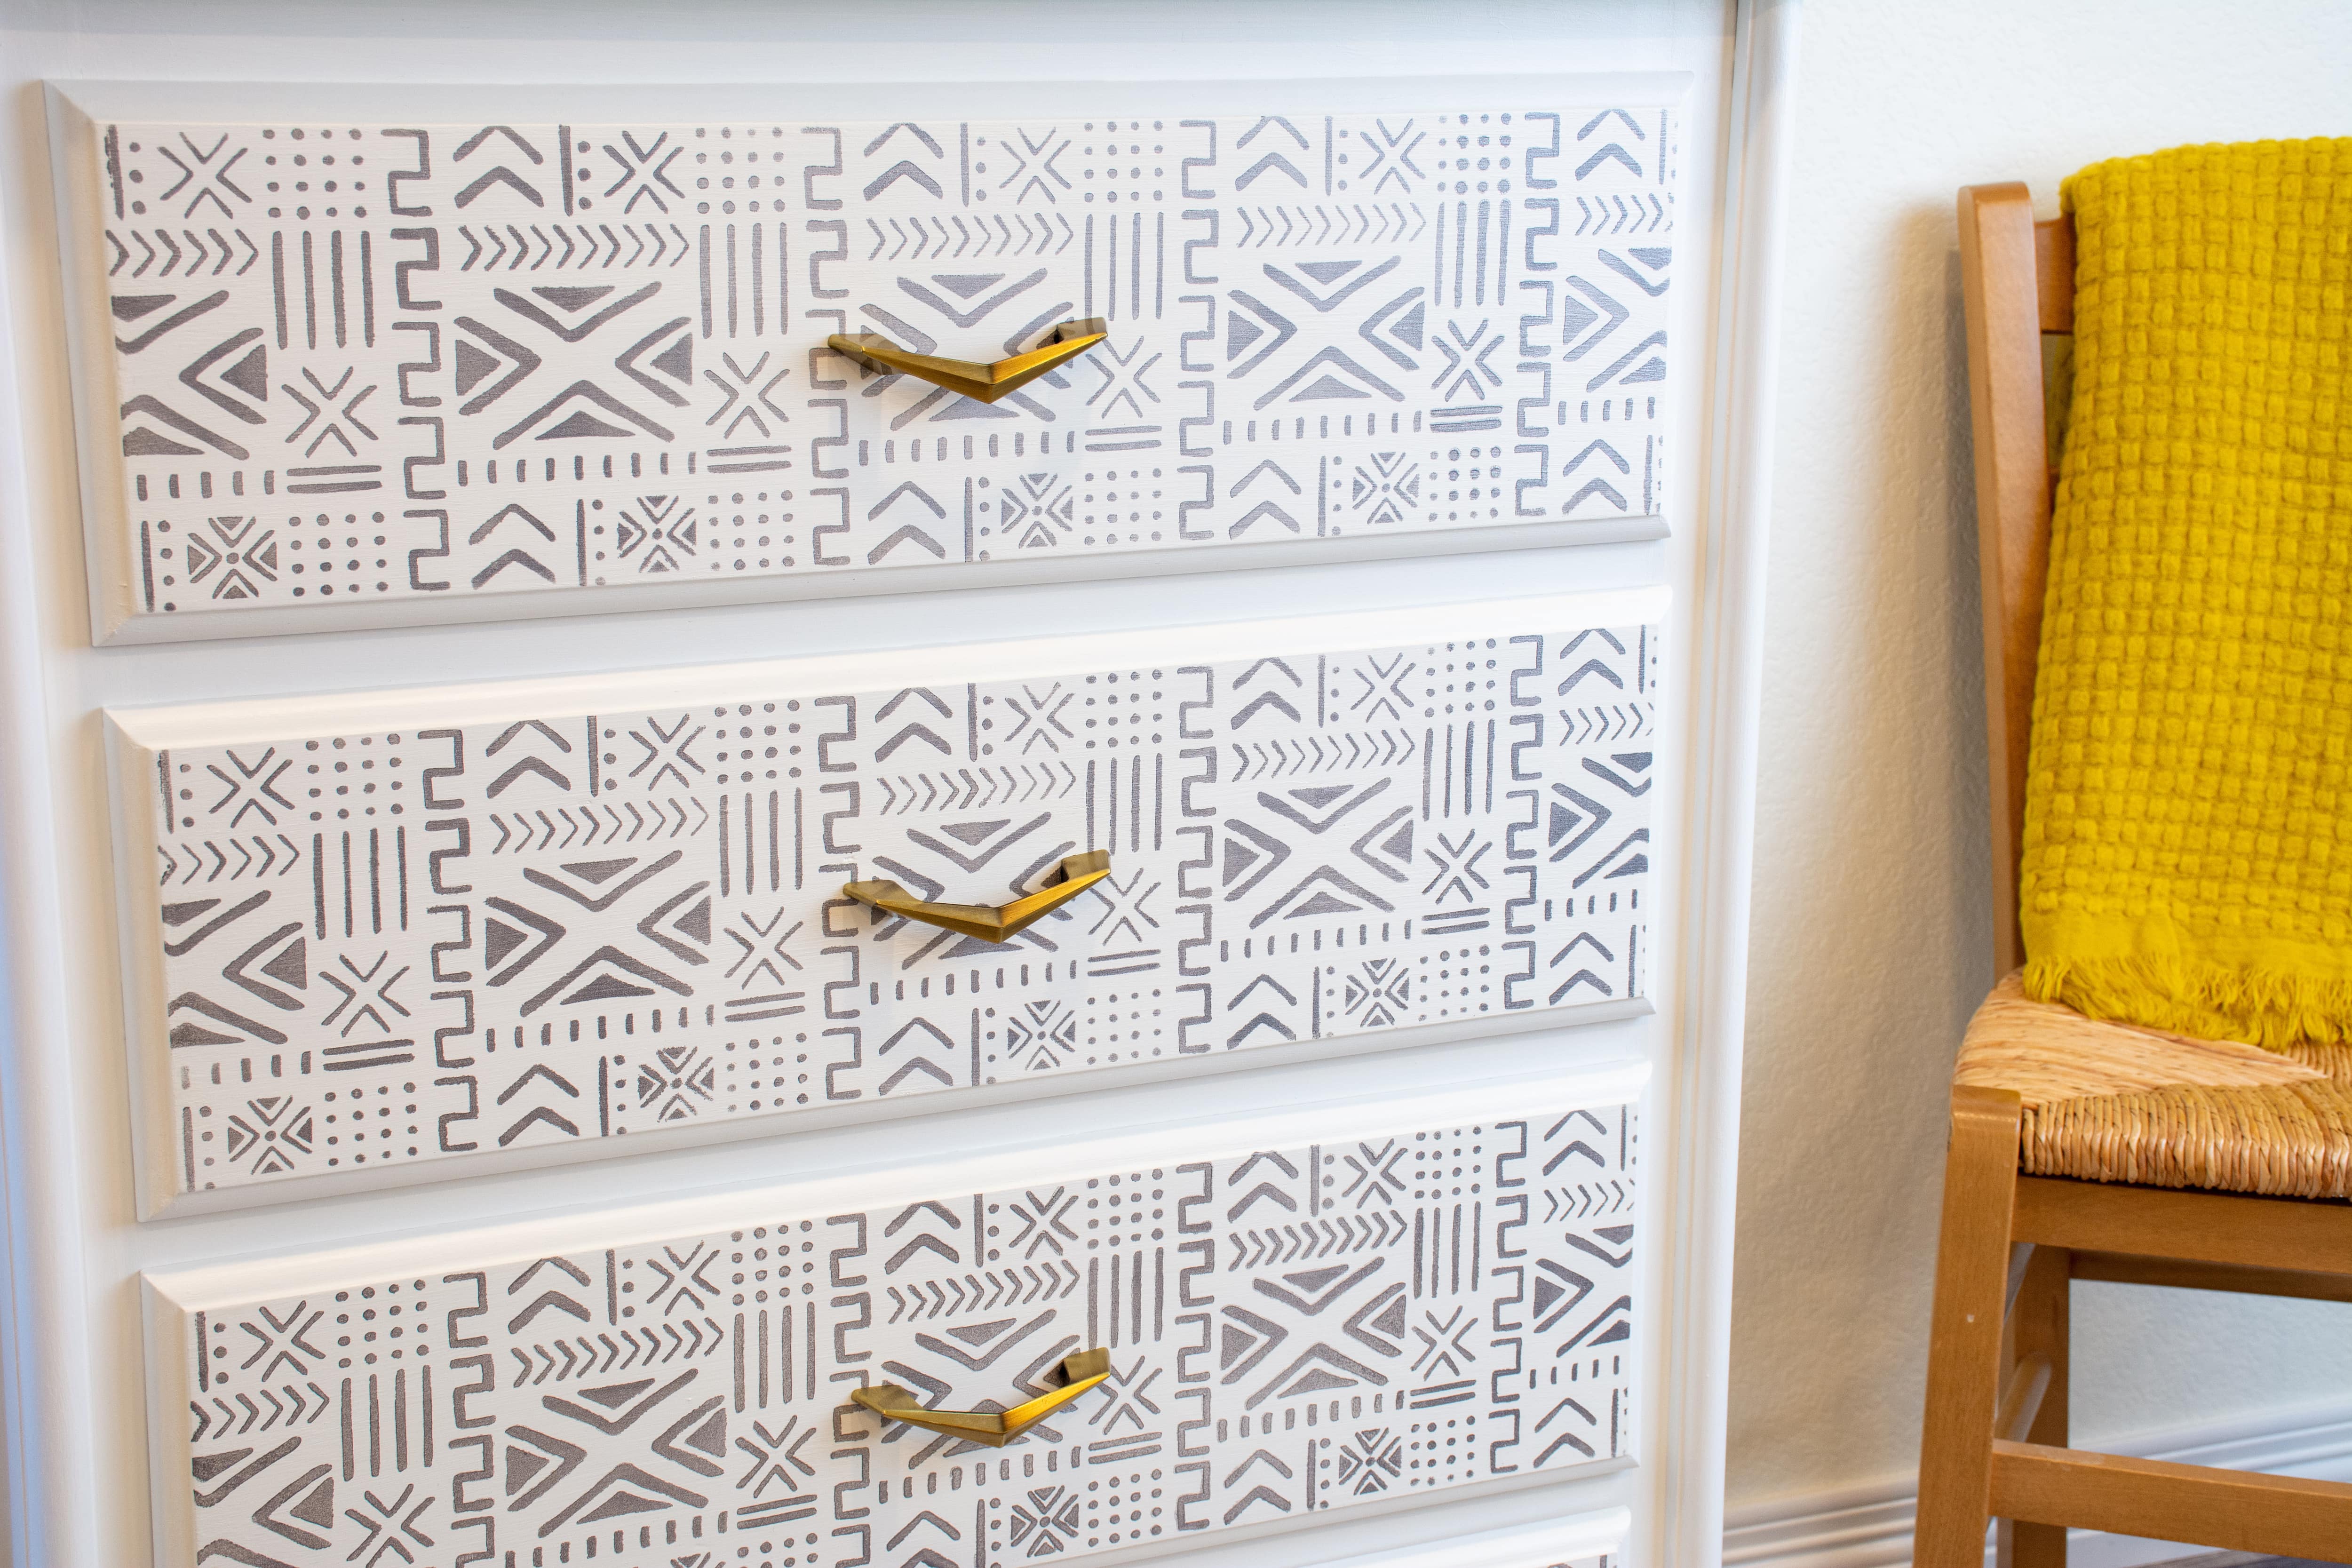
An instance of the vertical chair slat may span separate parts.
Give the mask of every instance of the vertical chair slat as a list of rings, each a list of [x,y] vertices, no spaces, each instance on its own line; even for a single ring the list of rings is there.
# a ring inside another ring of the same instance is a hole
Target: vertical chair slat
[[[1997,973],[2005,973],[2023,963],[2017,894],[2033,688],[2048,560],[2051,500],[2041,337],[2049,310],[2039,264],[2041,250],[2027,188],[2013,183],[1964,188],[1958,196],[1959,238],[1969,343],[1987,701]],[[2071,321],[2071,227],[2065,243],[2067,312]]]

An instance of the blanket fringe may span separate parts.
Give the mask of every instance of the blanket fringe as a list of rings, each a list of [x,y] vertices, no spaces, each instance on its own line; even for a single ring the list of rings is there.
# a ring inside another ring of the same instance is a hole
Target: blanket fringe
[[[2023,990],[2034,1000],[2063,1004],[2094,1018],[2157,1028],[2201,1038],[2240,1040],[2279,1052],[2299,1046],[2352,1044],[2352,982],[2263,968],[2234,968],[2192,959],[2147,956],[2085,958],[2057,955],[2031,959],[2023,971]]]

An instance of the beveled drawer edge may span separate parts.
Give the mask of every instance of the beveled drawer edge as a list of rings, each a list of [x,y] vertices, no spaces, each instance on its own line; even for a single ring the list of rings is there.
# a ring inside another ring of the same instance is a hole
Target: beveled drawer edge
[[[353,724],[478,723],[516,718],[541,705],[698,702],[762,682],[809,689],[919,684],[951,650],[961,677],[976,680],[1083,671],[1124,658],[1259,657],[1445,636],[1482,623],[1659,624],[1669,615],[1671,591],[1654,585],[1520,597],[980,643],[550,678],[101,710],[112,784],[120,992],[131,1058],[131,1089],[142,1219],[217,1212],[339,1192],[374,1191],[495,1170],[524,1170],[596,1157],[572,1146],[461,1155],[426,1167],[386,1166],[356,1184],[347,1177],[303,1177],[270,1190],[178,1191],[162,1154],[173,1146],[172,1106],[161,1080],[167,1002],[159,967],[143,962],[159,923],[163,894],[150,875],[159,841],[145,802],[156,752],[190,743],[231,744]],[[1608,1022],[1653,1011],[1648,999],[1626,999],[1486,1019],[1340,1036],[1282,1054],[1285,1062]],[[904,1113],[874,1106],[844,1117],[837,1106],[788,1110],[740,1122],[729,1140],[761,1138],[803,1126],[856,1122]],[[1168,1075],[1133,1064],[1038,1082],[1042,1097],[1162,1080],[1205,1060],[1188,1058]],[[603,1157],[654,1152],[694,1141],[656,1132],[633,1133],[628,1147],[603,1149]],[[1026,1097],[998,1089],[951,1090],[937,1110]],[[1262,1065],[1217,1056],[1215,1071]]]
[[[1129,1164],[1232,1158],[1245,1152],[1394,1133],[1404,1127],[1538,1116],[1622,1105],[1640,1114],[1652,1067],[1646,1057],[1630,1055],[1575,1070],[1496,1077],[1413,1096],[1367,1094],[1255,1112],[1205,1125],[1197,1119],[1107,1132],[1048,1146],[1005,1148],[819,1173],[786,1183],[706,1193],[636,1205],[530,1217],[457,1233],[406,1233],[358,1245],[140,1273],[153,1525],[159,1562],[182,1563],[179,1543],[194,1539],[195,1517],[182,1464],[188,1446],[176,1436],[194,1399],[182,1352],[188,1321],[206,1312],[290,1295],[331,1292],[371,1275],[398,1277],[494,1267],[578,1251],[625,1247],[767,1222],[778,1212],[814,1214],[920,1202],[944,1193],[1044,1182]],[[1499,1562],[1459,1556],[1455,1542],[1370,1558],[1364,1568],[1453,1568]],[[1568,1479],[1538,1472],[1475,1484],[1471,1492],[1517,1489]],[[1582,1468],[1574,1480],[1588,1481],[1639,1464],[1632,1454]],[[1227,1541],[1297,1529],[1301,1521],[1279,1521],[1232,1532]],[[1156,1545],[1102,1554],[1110,1563],[1167,1552]],[[1377,1513],[1423,1500],[1408,1495],[1370,1505]]]
[[[841,1166],[779,1183],[740,1186],[613,1208],[527,1217],[451,1234],[398,1236],[347,1247],[142,1272],[146,1288],[163,1309],[193,1311],[225,1303],[327,1289],[355,1267],[401,1272],[522,1260],[554,1250],[632,1245],[725,1228],[781,1204],[802,1209],[917,1202],[938,1190],[979,1189],[1148,1160],[1202,1159],[1292,1143],[1374,1135],[1410,1124],[1527,1113],[1638,1102],[1652,1071],[1648,1058],[1630,1052],[1562,1071],[1496,1077],[1401,1100],[1394,1091],[1372,1092],[1244,1112],[1206,1127],[1192,1119],[1101,1131],[1055,1143],[976,1151],[910,1161],[898,1150],[877,1150],[866,1166]]]

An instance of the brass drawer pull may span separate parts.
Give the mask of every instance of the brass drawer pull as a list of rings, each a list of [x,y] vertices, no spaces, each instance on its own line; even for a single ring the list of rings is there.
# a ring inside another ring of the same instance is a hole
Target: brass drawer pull
[[[1111,1371],[1108,1349],[1093,1349],[1070,1355],[1060,1363],[1064,1385],[1003,1411],[937,1411],[921,1408],[911,1392],[893,1383],[853,1390],[851,1397],[859,1405],[885,1417],[992,1447],[1001,1447],[1046,1416],[1108,1379]]]
[[[842,895],[884,912],[931,924],[991,942],[1003,942],[1110,874],[1110,852],[1098,850],[1064,858],[1055,876],[1060,879],[1034,893],[1000,906],[929,902],[913,898],[898,882],[884,879],[845,883]]]
[[[878,333],[834,334],[827,339],[828,346],[866,370],[879,374],[905,374],[982,402],[992,403],[1091,349],[1107,338],[1107,321],[1095,318],[1065,322],[1054,329],[1041,348],[987,363],[910,353]]]

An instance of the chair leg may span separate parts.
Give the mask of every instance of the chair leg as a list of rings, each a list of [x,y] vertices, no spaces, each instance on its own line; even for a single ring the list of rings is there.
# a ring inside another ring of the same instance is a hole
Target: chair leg
[[[2050,1360],[2052,1374],[2036,1415],[2022,1439],[2056,1447],[2068,1446],[2068,1360],[2072,1255],[2062,1248],[2035,1247],[2010,1312],[2008,1328],[2013,1363],[2039,1354]],[[1999,1568],[2066,1568],[2067,1531],[2065,1526],[2003,1520],[1998,1525]]]
[[[1928,1362],[1913,1568],[1981,1568],[1989,1507],[1992,1427],[2002,1374],[2002,1331],[2021,1112],[2020,1097],[2012,1091],[1960,1087],[1953,1089],[1950,1144],[1947,1163]]]

